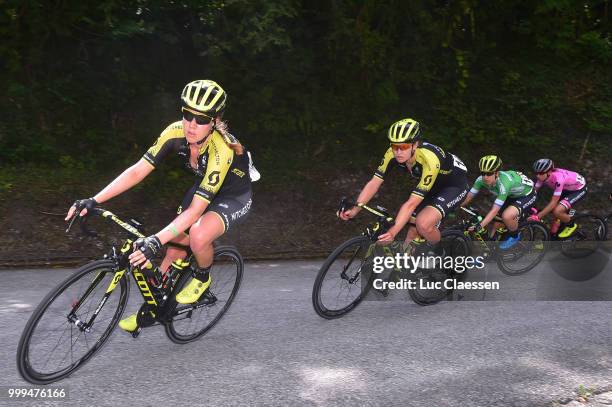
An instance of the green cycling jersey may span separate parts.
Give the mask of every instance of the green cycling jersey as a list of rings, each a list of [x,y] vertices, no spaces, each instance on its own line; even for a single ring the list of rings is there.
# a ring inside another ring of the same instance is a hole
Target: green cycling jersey
[[[475,195],[484,187],[496,195],[495,205],[502,206],[507,198],[517,198],[529,195],[533,191],[534,185],[533,181],[523,174],[521,172],[509,170],[510,171],[499,171],[497,180],[493,186],[490,186],[484,182],[483,177],[479,176],[469,192]]]

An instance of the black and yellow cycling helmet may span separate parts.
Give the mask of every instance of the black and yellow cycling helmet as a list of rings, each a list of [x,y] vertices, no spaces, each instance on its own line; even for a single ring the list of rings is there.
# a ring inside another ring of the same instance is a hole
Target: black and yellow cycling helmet
[[[410,118],[406,118],[395,123],[390,127],[388,133],[388,137],[391,143],[413,143],[421,139],[420,132],[420,126],[418,122]]]
[[[226,104],[227,95],[220,85],[211,80],[196,80],[186,85],[181,94],[181,100],[183,107],[187,108],[196,112],[202,113],[212,117],[222,114],[225,108]]]
[[[483,157],[479,161],[479,168],[481,172],[493,172],[497,171],[501,168],[502,164],[501,160],[498,156],[494,155],[488,155]]]

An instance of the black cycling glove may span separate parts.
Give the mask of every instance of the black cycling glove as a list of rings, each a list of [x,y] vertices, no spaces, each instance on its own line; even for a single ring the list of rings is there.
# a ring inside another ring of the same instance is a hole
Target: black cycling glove
[[[86,199],[78,200],[72,205],[76,207],[76,213],[78,214],[84,209],[88,209],[86,210],[90,211],[98,205],[98,202],[93,198],[88,198]]]
[[[143,253],[147,260],[151,260],[153,258],[158,254],[161,249],[162,245],[158,237],[154,235],[151,236],[137,239],[134,243],[135,248]]]

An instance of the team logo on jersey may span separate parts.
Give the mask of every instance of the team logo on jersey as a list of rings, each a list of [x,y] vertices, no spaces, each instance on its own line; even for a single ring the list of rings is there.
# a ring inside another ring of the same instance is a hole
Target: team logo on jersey
[[[220,179],[220,172],[218,171],[214,171],[209,174],[207,183],[211,186],[215,186],[219,183]]]
[[[232,171],[233,173],[241,178],[246,174],[242,171],[236,168],[235,167]]]

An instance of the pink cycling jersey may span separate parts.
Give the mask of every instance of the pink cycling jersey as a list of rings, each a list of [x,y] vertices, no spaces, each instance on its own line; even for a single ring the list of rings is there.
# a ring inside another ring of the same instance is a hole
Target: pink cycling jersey
[[[538,180],[535,186],[537,191],[544,184],[554,190],[553,196],[560,196],[564,190],[569,191],[575,191],[583,188],[586,184],[584,177],[575,172],[559,168],[555,168],[544,182]]]

